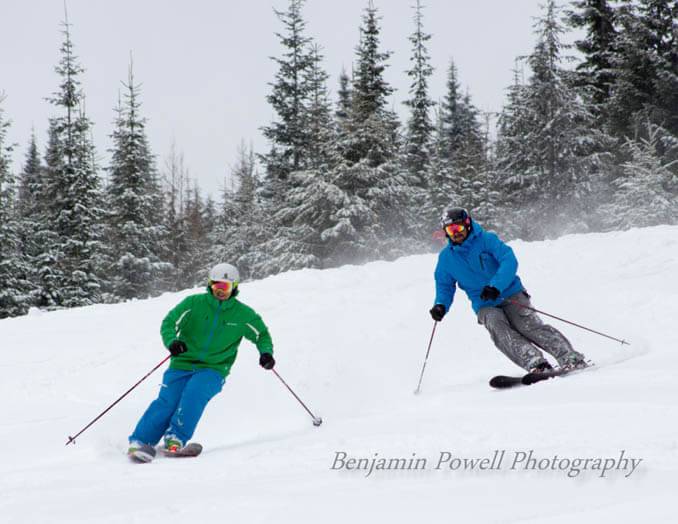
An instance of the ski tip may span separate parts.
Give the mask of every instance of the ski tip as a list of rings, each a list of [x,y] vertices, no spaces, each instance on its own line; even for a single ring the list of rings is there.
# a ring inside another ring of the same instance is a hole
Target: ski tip
[[[503,389],[515,386],[519,384],[522,377],[513,377],[507,376],[499,375],[490,379],[489,384],[492,387],[496,389]]]

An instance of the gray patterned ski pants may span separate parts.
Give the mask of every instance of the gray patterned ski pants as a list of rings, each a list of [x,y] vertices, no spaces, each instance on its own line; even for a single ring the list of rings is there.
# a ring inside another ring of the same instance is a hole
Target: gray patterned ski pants
[[[577,356],[583,358],[581,354],[575,351],[565,336],[552,326],[544,323],[535,312],[511,303],[507,300],[497,307],[489,307],[481,308],[478,313],[478,322],[488,330],[496,347],[516,364],[528,371],[546,359],[538,348],[550,353],[562,366],[570,357]],[[520,292],[508,298],[530,307],[529,295],[525,292]]]

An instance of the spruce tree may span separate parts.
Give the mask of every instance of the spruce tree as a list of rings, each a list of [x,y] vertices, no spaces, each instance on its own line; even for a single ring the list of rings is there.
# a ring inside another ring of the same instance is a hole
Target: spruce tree
[[[140,115],[139,86],[134,83],[133,69],[130,63],[124,102],[118,106],[114,132],[112,136],[111,163],[109,167],[110,179],[107,189],[108,203],[109,240],[111,264],[108,272],[112,293],[119,298],[126,299],[150,296],[163,290],[157,285],[167,268],[160,258],[161,249],[159,244],[163,234],[161,222],[160,188],[154,160],[147,139],[144,118]]]
[[[44,187],[45,170],[40,158],[35,134],[32,133],[23,168],[19,176],[17,211],[19,222],[19,231],[21,250],[23,256],[29,269],[27,273],[31,305],[37,305],[41,303],[40,296],[45,291],[41,288],[39,275],[40,261],[40,255],[45,251],[44,246],[45,236],[49,237],[49,224],[46,223],[44,210],[47,204],[46,193]]]
[[[10,156],[12,149],[12,145],[8,143],[7,133],[10,123],[5,117],[2,105],[5,97],[0,93],[0,253],[2,253],[0,260],[0,319],[25,314],[29,306],[27,274],[27,268],[20,249],[20,238],[19,225],[16,214],[15,189],[14,180],[10,167]]]
[[[408,38],[412,44],[412,55],[410,59],[412,67],[407,73],[411,80],[410,89],[410,98],[403,103],[410,108],[410,114],[407,126],[406,146],[406,159],[408,171],[419,187],[423,189],[427,186],[427,172],[429,168],[431,140],[433,129],[433,124],[431,120],[430,111],[434,104],[429,95],[428,88],[428,81],[433,72],[426,44],[432,36],[423,31],[423,9],[421,2],[417,0],[415,8],[415,32]]]
[[[211,257],[214,262],[226,262],[234,264],[240,271],[241,279],[259,278],[277,272],[277,263],[264,246],[267,239],[278,237],[278,224],[272,220],[264,220],[259,194],[261,184],[256,169],[256,159],[252,148],[246,146],[243,141],[238,148],[236,162],[230,173],[231,184],[226,184],[223,191],[221,212],[217,216],[215,227],[210,234]]]
[[[341,233],[342,242],[341,252],[335,247],[332,263],[386,258],[412,251],[413,227],[412,212],[417,206],[410,198],[412,191],[401,157],[401,140],[398,120],[394,112],[387,108],[388,99],[393,90],[383,77],[390,53],[380,50],[380,30],[377,10],[371,2],[363,14],[351,93],[351,110],[337,141],[337,160],[328,180],[345,194],[343,209],[333,214],[338,222],[333,230]]]
[[[572,2],[573,9],[567,13],[570,26],[576,29],[585,29],[586,33],[584,38],[576,41],[575,46],[584,58],[576,67],[578,73],[577,84],[591,88],[593,92],[593,100],[598,112],[609,97],[614,75],[612,60],[617,34],[615,27],[615,11],[608,0],[577,0]]]
[[[103,250],[103,221],[102,196],[91,136],[91,123],[84,111],[84,97],[81,90],[79,76],[83,71],[74,54],[67,20],[64,24],[64,41],[61,48],[61,59],[59,65],[55,68],[61,79],[60,88],[49,101],[62,113],[50,120],[50,149],[47,160],[46,184],[51,203],[47,212],[57,241],[54,252],[56,262],[50,277],[60,280],[60,305],[68,307],[92,304],[100,300],[102,288],[100,263]]]
[[[632,138],[647,129],[645,124],[648,119],[654,124],[664,126],[674,135],[678,135],[678,62],[678,4],[672,0],[641,0],[637,2],[624,1],[617,11],[619,29],[612,60],[614,71],[614,80],[609,101],[605,107],[612,132],[619,138]]]
[[[450,60],[446,85],[447,89],[439,111],[439,120],[436,141],[436,169],[443,171],[439,174],[432,177],[438,184],[443,183],[442,187],[431,187],[430,192],[437,207],[430,210],[428,219],[430,223],[440,215],[443,208],[451,204],[468,208],[475,216],[476,208],[480,204],[479,179],[485,168],[485,152],[478,112],[470,99],[470,95],[462,93],[458,79],[457,70],[453,60]]]
[[[313,61],[307,81],[310,88],[308,105],[305,117],[308,131],[307,168],[290,172],[284,203],[282,201],[270,216],[277,229],[276,235],[269,238],[263,247],[270,256],[271,260],[267,268],[261,268],[264,273],[309,267],[320,267],[325,254],[325,246],[322,240],[322,233],[327,227],[327,215],[332,211],[326,207],[328,203],[319,197],[323,188],[327,183],[328,175],[336,160],[333,153],[334,135],[331,104],[328,96],[326,82],[328,76],[322,68],[322,56],[317,45],[312,47],[311,54]]]
[[[210,260],[207,240],[210,232],[210,226],[205,219],[206,207],[197,182],[193,181],[192,187],[187,188],[185,199],[185,209],[184,214],[185,218],[187,247],[186,252],[186,263],[183,270],[182,279],[185,284],[181,287],[193,287],[204,283]]]
[[[21,217],[35,217],[38,205],[37,196],[44,175],[43,168],[40,158],[35,133],[32,132],[23,169],[19,177],[18,202],[18,211]]]
[[[306,104],[310,89],[308,82],[308,74],[313,65],[313,59],[309,52],[311,39],[304,34],[306,24],[301,13],[304,0],[290,0],[287,11],[274,11],[284,27],[284,32],[276,34],[284,50],[281,58],[273,57],[278,67],[274,83],[270,84],[272,91],[267,100],[275,111],[277,119],[268,126],[263,128],[263,134],[272,144],[271,152],[263,157],[267,172],[267,183],[271,187],[270,192],[280,194],[279,186],[285,187],[284,183],[290,172],[304,168],[306,160],[306,149],[308,138],[308,131],[305,126],[305,118]]]
[[[189,253],[189,242],[187,230],[185,211],[186,209],[185,196],[188,185],[188,173],[184,160],[183,154],[178,151],[176,144],[173,142],[168,155],[165,160],[163,172],[163,191],[165,202],[163,209],[163,238],[161,244],[163,248],[161,259],[170,264],[170,268],[164,276],[164,288],[173,291],[184,289],[190,285],[186,278]]]
[[[585,225],[591,187],[591,178],[600,170],[599,158],[606,148],[605,139],[595,128],[592,114],[584,96],[573,89],[570,75],[562,66],[561,50],[565,48],[559,39],[563,29],[558,20],[558,12],[553,0],[549,0],[545,8],[545,15],[537,22],[538,43],[528,60],[532,73],[527,85],[515,93],[521,98],[514,103],[520,111],[513,110],[520,121],[510,123],[505,117],[502,124],[507,129],[519,130],[520,136],[507,136],[510,140],[522,148],[519,152],[507,144],[497,150],[508,153],[508,158],[501,159],[500,164],[513,167],[504,175],[505,189],[513,206],[519,209],[523,228],[519,235],[529,238],[540,238],[561,234],[574,227],[570,217],[578,215],[577,232]],[[522,157],[517,163],[512,160],[519,153]]]
[[[644,227],[662,224],[678,224],[678,160],[674,159],[678,151],[678,140],[660,126],[646,122],[646,129],[638,139],[627,139],[624,147],[630,159],[623,163],[621,175],[611,181],[614,191],[610,200],[601,207],[601,213],[604,217],[605,226],[610,229],[627,229],[633,227]]]

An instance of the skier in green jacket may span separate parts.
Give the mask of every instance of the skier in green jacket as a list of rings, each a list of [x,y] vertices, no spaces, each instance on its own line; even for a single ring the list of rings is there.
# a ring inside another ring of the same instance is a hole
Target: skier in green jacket
[[[163,381],[158,398],[152,402],[138,423],[129,440],[128,454],[139,461],[151,461],[155,454],[155,446],[164,436],[164,447],[167,452],[179,452],[188,443],[207,404],[221,390],[225,380],[236,358],[239,345],[243,337],[254,343],[260,354],[259,364],[265,369],[270,370],[275,366],[271,336],[260,316],[251,308],[237,300],[239,276],[238,270],[232,265],[223,263],[215,266],[209,273],[207,292],[188,296],[166,315],[161,325],[161,334],[163,342],[172,355],[169,369],[163,374]]]

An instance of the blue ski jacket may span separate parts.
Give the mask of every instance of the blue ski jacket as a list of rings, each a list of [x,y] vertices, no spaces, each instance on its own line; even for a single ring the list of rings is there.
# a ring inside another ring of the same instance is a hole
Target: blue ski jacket
[[[511,248],[499,239],[495,233],[487,232],[476,222],[472,222],[472,230],[466,240],[460,245],[455,245],[448,239],[448,245],[440,252],[435,272],[436,293],[435,304],[443,304],[448,312],[453,301],[457,285],[465,291],[472,304],[473,310],[477,313],[482,307],[497,306],[510,296],[525,289],[517,275],[518,262]],[[493,286],[502,293],[495,301],[481,301],[480,295],[484,286]]]

